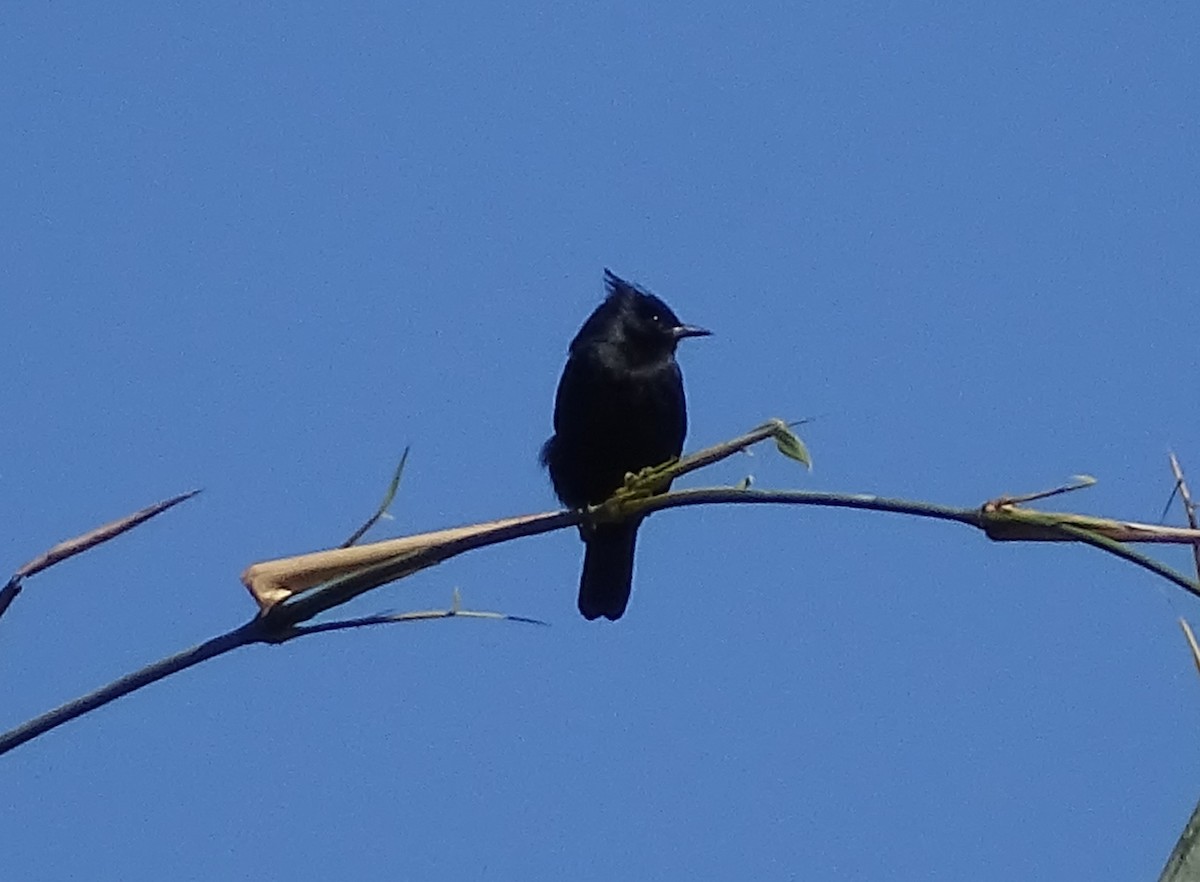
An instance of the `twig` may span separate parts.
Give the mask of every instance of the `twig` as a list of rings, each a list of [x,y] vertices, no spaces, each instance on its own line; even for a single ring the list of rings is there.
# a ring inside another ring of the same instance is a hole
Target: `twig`
[[[125,676],[89,694],[60,706],[9,731],[0,736],[0,755],[5,753],[69,721],[98,708],[134,691],[171,675],[238,648],[260,641],[261,622],[255,619],[233,630]]]
[[[123,518],[110,522],[90,531],[59,543],[41,555],[29,561],[20,567],[0,592],[0,616],[2,616],[22,589],[24,580],[45,570],[54,565],[106,542],[202,492],[198,489],[181,494],[147,507]]]
[[[491,611],[464,610],[451,608],[443,610],[429,610],[387,614],[381,614],[340,621],[318,623],[313,625],[301,626],[295,629],[296,636],[347,630],[386,624],[454,618],[474,618],[549,626],[547,622],[533,618]]]
[[[662,469],[660,485],[690,472],[706,467],[747,449],[768,438],[774,437],[781,448],[799,440],[791,431],[788,423],[779,419],[772,419],[741,436],[712,446],[688,455]],[[801,460],[808,464],[807,460]]]
[[[257,617],[239,627],[136,671],[86,695],[67,703],[0,735],[0,755],[74,719],[166,677],[242,647],[257,644],[277,644],[313,634],[394,622],[427,620],[452,617],[504,620],[522,623],[546,624],[535,619],[493,612],[458,609],[457,602],[449,609],[366,617],[359,619],[327,623],[292,630],[286,633],[273,632],[264,618]]]
[[[60,562],[90,549],[110,540],[179,504],[196,496],[201,491],[197,489],[183,493],[145,508],[123,518],[113,521],[73,538],[59,543],[43,554],[25,564],[17,570],[15,575],[23,579],[30,577]]]
[[[389,509],[395,498],[403,471],[408,457],[410,448],[406,447],[396,468],[381,503],[374,513],[342,544],[341,548],[347,548],[356,544],[383,516]]]
[[[1175,454],[1171,452],[1169,456],[1171,466],[1176,482],[1176,487],[1183,502],[1186,515],[1189,525],[1195,531],[1198,527],[1196,509],[1194,504],[1180,464]],[[1200,580],[1200,544],[1193,544],[1193,555],[1198,580]]]
[[[1062,485],[1049,489],[1016,496],[1003,496],[986,504],[984,508],[999,508],[1031,502],[1088,488],[1096,484],[1096,479],[1089,475],[1076,475],[1070,483]]]
[[[1200,647],[1190,626],[1184,618],[1180,617],[1179,622],[1188,643],[1193,662],[1199,674],[1200,672]]]
[[[0,591],[0,618],[5,613],[11,604],[19,594],[22,588],[21,579],[14,575]]]
[[[1128,547],[1122,543],[1095,532],[1066,523],[1059,523],[1056,527],[1069,537],[1101,549],[1161,576],[1195,596],[1200,597],[1200,585],[1188,579],[1173,569]]]

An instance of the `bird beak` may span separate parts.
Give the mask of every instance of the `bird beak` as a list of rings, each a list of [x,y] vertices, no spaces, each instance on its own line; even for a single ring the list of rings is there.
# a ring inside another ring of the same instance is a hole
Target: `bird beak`
[[[695,337],[708,336],[713,333],[706,329],[700,327],[688,325],[681,325],[672,329],[673,336],[677,341],[687,337]]]

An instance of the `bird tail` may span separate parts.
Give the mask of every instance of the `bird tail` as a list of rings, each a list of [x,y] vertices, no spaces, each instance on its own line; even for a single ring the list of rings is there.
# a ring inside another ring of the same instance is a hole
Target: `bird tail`
[[[597,526],[587,537],[577,607],[586,619],[593,620],[601,616],[613,621],[619,619],[625,611],[630,597],[636,537],[639,521]]]

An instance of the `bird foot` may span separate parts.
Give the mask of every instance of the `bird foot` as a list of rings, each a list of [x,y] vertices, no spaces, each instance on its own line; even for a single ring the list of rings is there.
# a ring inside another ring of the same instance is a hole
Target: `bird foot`
[[[655,495],[663,491],[670,480],[670,470],[678,461],[679,457],[673,457],[666,462],[659,465],[646,467],[635,473],[626,473],[623,485],[614,493],[614,497],[624,499],[639,499]]]
[[[627,515],[624,508],[628,503],[652,497],[665,491],[669,486],[672,476],[670,470],[678,460],[678,456],[660,465],[643,468],[635,473],[626,473],[623,484],[604,502],[584,509],[587,516],[580,529],[586,534],[595,529],[595,524],[624,520]]]

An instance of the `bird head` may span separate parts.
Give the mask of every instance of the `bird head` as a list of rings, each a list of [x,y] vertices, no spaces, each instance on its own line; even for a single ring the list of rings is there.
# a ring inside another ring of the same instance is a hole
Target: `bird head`
[[[606,313],[606,322],[614,335],[618,336],[627,352],[647,361],[669,356],[674,352],[679,341],[687,337],[706,336],[712,334],[709,330],[683,323],[665,302],[647,291],[620,278],[606,268],[605,281],[608,297],[596,314]]]

